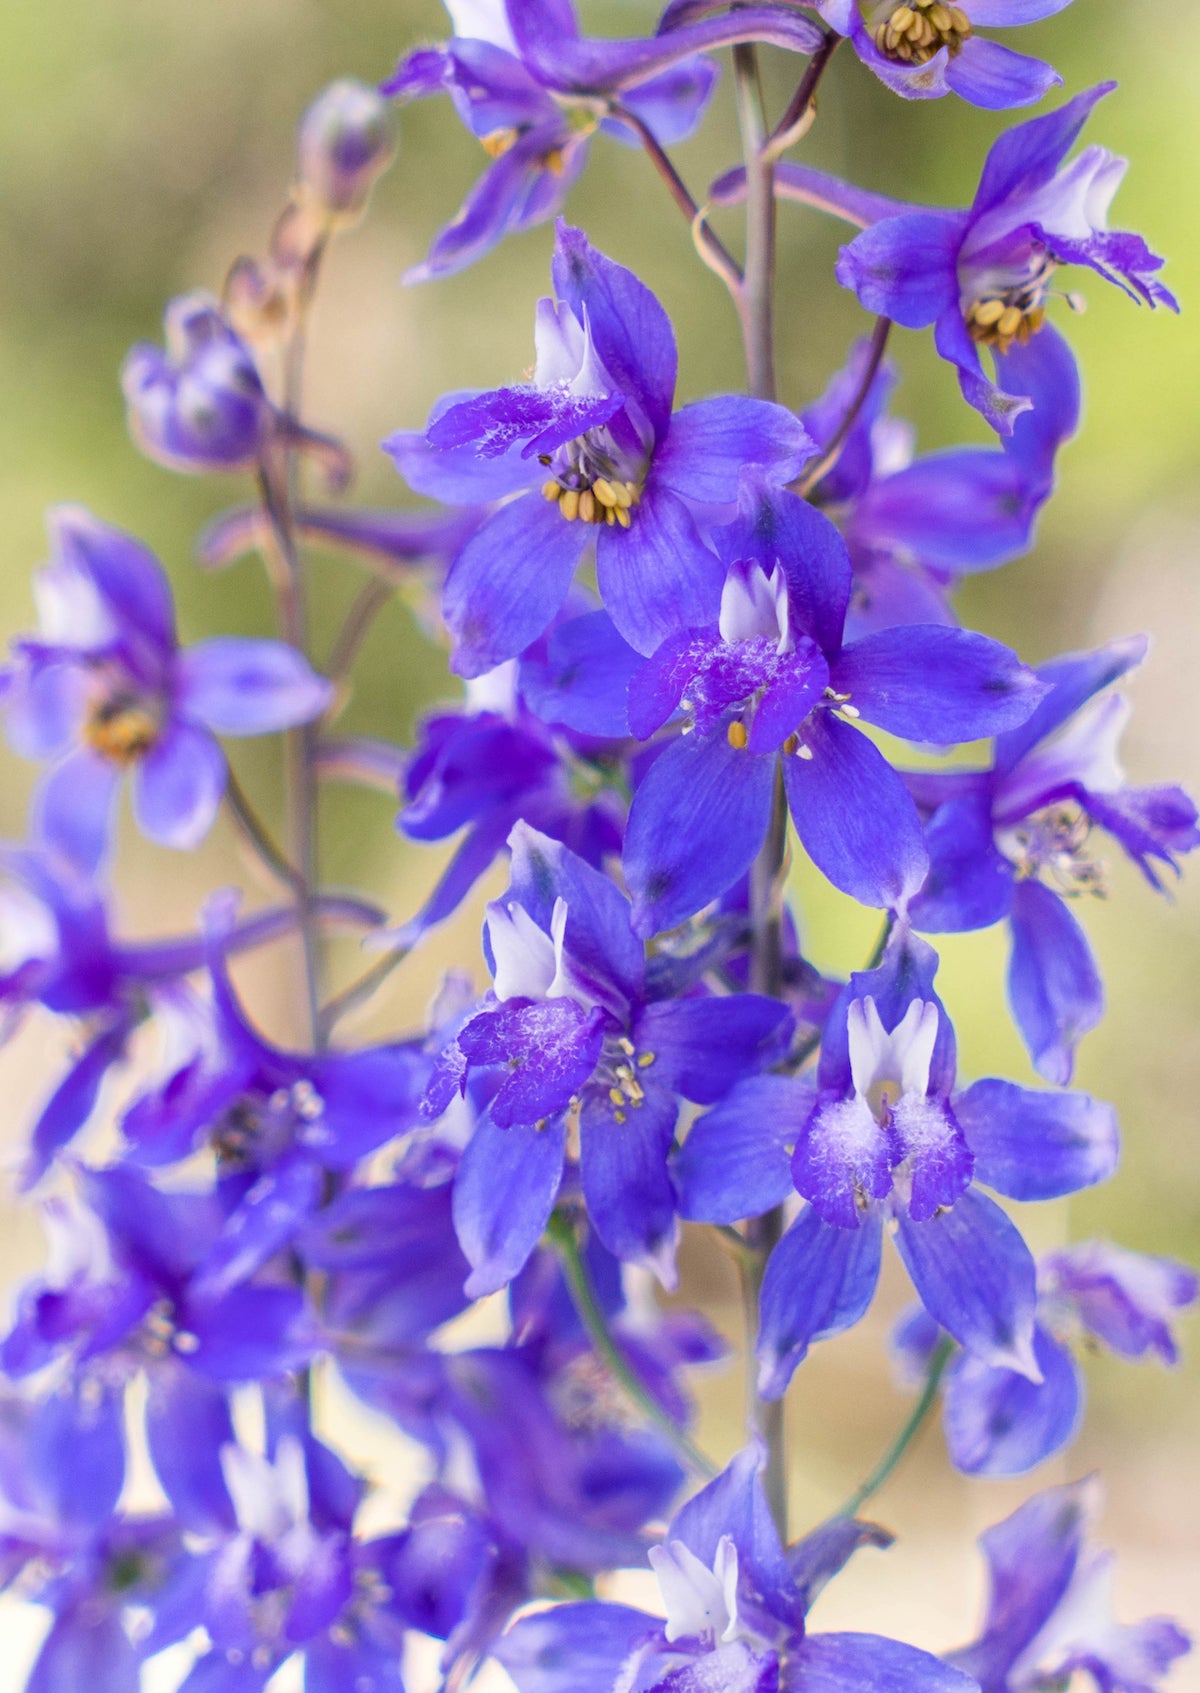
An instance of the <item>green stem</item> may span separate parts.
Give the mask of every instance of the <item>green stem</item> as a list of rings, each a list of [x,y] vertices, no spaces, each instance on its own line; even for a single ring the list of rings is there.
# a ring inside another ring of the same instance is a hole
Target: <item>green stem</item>
[[[709,1480],[718,1473],[716,1467],[677,1425],[648,1390],[620,1349],[597,1298],[581,1254],[574,1227],[569,1218],[556,1211],[547,1227],[547,1233],[561,1261],[565,1278],[581,1322],[595,1351],[630,1400],[644,1416],[663,1432],[685,1461],[698,1474]]]
[[[231,766],[227,770],[225,797],[227,807],[240,835],[266,870],[293,893],[297,892],[299,881],[298,873],[279,847],[254,809]]]
[[[947,1337],[943,1337],[932,1355],[921,1392],[908,1418],[881,1459],[837,1513],[841,1517],[852,1518],[887,1482],[921,1429],[935,1404],[941,1382],[954,1350],[953,1342]]]
[[[853,426],[869,396],[870,390],[883,359],[891,328],[891,320],[885,316],[879,316],[873,330],[867,361],[857,388],[838,426],[821,456],[796,485],[797,492],[806,497],[837,464]]]
[[[773,162],[763,153],[767,134],[757,50],[753,45],[741,44],[733,49],[736,102],[746,175],[746,247],[743,278],[738,297],[750,393],[761,399],[776,399],[774,356],[774,291],[776,215]]]

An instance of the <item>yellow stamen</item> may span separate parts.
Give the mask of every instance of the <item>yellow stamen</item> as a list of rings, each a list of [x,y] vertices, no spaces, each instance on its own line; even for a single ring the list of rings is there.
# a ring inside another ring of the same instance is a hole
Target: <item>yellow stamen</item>
[[[604,507],[609,508],[615,507],[617,503],[617,496],[614,486],[605,478],[597,478],[592,485],[592,491],[595,497]]]
[[[575,490],[568,489],[563,491],[559,503],[559,509],[564,518],[569,522],[575,521],[579,514],[580,506],[580,494]]]
[[[736,750],[744,750],[748,742],[748,735],[746,727],[743,721],[739,719],[733,719],[729,724],[727,730],[727,740],[729,745]]]
[[[631,521],[628,509],[618,506],[615,511],[616,522],[625,529],[630,529]]]
[[[596,522],[597,504],[592,490],[588,489],[582,491],[579,496],[579,516],[586,523]]]
[[[499,128],[480,138],[480,143],[484,151],[493,159],[497,159],[511,149],[518,139],[518,131],[514,128]]]
[[[541,490],[543,497],[550,503],[559,503],[563,490],[557,480],[551,479],[544,483]]]

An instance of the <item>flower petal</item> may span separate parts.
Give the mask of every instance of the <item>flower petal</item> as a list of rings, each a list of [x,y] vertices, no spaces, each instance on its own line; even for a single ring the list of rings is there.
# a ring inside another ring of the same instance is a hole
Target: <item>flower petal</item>
[[[792,480],[816,447],[799,420],[786,407],[746,396],[724,396],[691,403],[672,415],[669,434],[655,455],[655,477],[682,496],[697,502],[717,504],[733,501],[737,496],[741,471],[747,466],[756,466],[778,484]]]
[[[959,1354],[947,1378],[943,1419],[949,1453],[955,1467],[967,1474],[1006,1477],[1022,1475],[1058,1451],[1073,1438],[1081,1418],[1083,1389],[1081,1376],[1069,1352],[1039,1327],[1035,1330],[1034,1353],[1042,1379],[1036,1384],[1023,1374],[988,1364],[967,1354]]]
[[[682,1216],[692,1220],[730,1224],[760,1215],[784,1202],[792,1193],[791,1154],[800,1133],[811,1114],[816,1099],[811,1085],[791,1076],[751,1076],[737,1084],[719,1106],[698,1118],[671,1164]]]
[[[1052,67],[1037,59],[1019,53],[981,36],[973,36],[964,43],[958,56],[951,59],[946,69],[946,83],[954,92],[974,106],[987,110],[1005,110],[1036,103],[1053,87],[1061,84],[1063,79]]]
[[[584,1103],[580,1121],[582,1186],[587,1209],[602,1243],[619,1259],[651,1268],[667,1288],[676,1285],[674,1261],[677,1238],[674,1192],[667,1169],[667,1156],[673,1140],[678,1107],[672,1095],[659,1087],[649,1088],[636,1107],[616,1108],[605,1096],[590,1093]]]
[[[600,529],[596,542],[598,587],[603,601],[622,637],[641,654],[652,654],[663,640],[680,630],[712,626],[717,620],[724,574],[716,557],[704,543],[689,509],[675,493],[656,482],[648,486],[627,531],[616,525]]]
[[[198,643],[180,654],[175,666],[176,706],[182,716],[198,721],[217,733],[238,736],[273,732],[311,721],[328,707],[334,694],[332,684],[317,675],[302,654],[284,642],[237,637],[218,637]]]
[[[475,677],[518,655],[544,631],[566,598],[580,557],[590,538],[589,525],[566,522],[556,505],[527,493],[503,507],[475,533],[457,557],[446,580],[441,610],[455,640],[454,669],[458,675]]]
[[[1037,1072],[1054,1085],[1065,1086],[1071,1079],[1077,1042],[1100,1022],[1104,1008],[1104,990],[1085,934],[1062,898],[1038,882],[1026,881],[1015,884],[1011,917],[1012,946],[1008,971],[1008,997],[1016,1022]]]
[[[964,213],[915,212],[884,220],[868,228],[841,250],[835,273],[839,284],[853,291],[866,310],[884,315],[907,328],[926,328],[948,309],[958,310],[957,254],[967,226]]]
[[[954,1110],[975,1156],[975,1178],[1009,1198],[1025,1201],[1059,1198],[1111,1177],[1119,1160],[1119,1133],[1114,1108],[1083,1093],[1028,1090],[1002,1079],[979,1080],[955,1100]]]
[[[504,1287],[524,1265],[540,1239],[557,1196],[565,1154],[565,1123],[557,1118],[541,1130],[530,1127],[499,1128],[485,1115],[479,1122],[462,1155],[454,1186],[453,1213],[455,1232],[472,1269],[465,1291],[473,1300]]]
[[[836,1228],[822,1221],[812,1206],[805,1207],[769,1257],[762,1286],[757,1354],[759,1364],[758,1391],[765,1398],[779,1398],[813,1342],[841,1332],[861,1319],[873,1298],[880,1270],[882,1228],[877,1211],[868,1212],[860,1229]]]
[[[633,901],[634,932],[644,937],[675,927],[730,888],[747,869],[765,838],[771,810],[776,764],[774,756],[756,756],[730,747],[722,735],[700,744],[685,736],[661,752],[635,794],[627,828],[623,860],[625,879]]]
[[[847,646],[831,667],[831,684],[839,694],[847,694],[866,720],[905,739],[948,745],[987,737],[1026,721],[1048,689],[1005,645],[973,631],[939,626],[910,625],[869,635]]]
[[[1036,1381],[1038,1372],[1033,1350],[1036,1277],[1034,1261],[1017,1229],[994,1203],[973,1190],[963,1194],[951,1209],[919,1223],[898,1215],[897,1245],[923,1304],[936,1321],[967,1351],[985,1362],[1015,1370]]]
[[[790,1012],[776,1000],[753,994],[729,995],[662,1000],[643,1009],[634,1026],[634,1040],[640,1052],[653,1052],[655,1061],[645,1069],[647,1078],[699,1104],[711,1104],[725,1095],[734,1083],[784,1056],[793,1025]]]
[[[75,870],[88,879],[97,875],[110,855],[120,783],[119,767],[97,756],[89,748],[79,748],[44,774],[35,790],[32,812],[32,832],[36,841],[60,855]]]
[[[193,850],[205,838],[213,824],[226,789],[228,772],[225,756],[212,734],[205,728],[177,721],[140,762],[134,778],[133,806],[135,818],[142,833],[158,844],[182,850]]]
[[[919,889],[930,865],[915,807],[902,781],[875,746],[860,731],[820,710],[802,728],[802,742],[812,757],[785,756],[783,767],[789,808],[801,842],[816,865],[835,886],[863,904],[878,908],[896,908]]]
[[[975,1682],[933,1655],[915,1647],[875,1635],[856,1633],[811,1633],[791,1654],[781,1685],[784,1693],[853,1693],[868,1688],[874,1693],[974,1693]]]

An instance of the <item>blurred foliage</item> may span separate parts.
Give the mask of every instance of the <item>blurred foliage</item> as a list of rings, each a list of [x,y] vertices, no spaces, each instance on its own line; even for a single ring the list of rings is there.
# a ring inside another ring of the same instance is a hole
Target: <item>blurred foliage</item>
[[[289,180],[294,119],[323,83],[343,73],[377,80],[411,44],[446,32],[435,0],[253,0],[241,7],[204,0],[57,0],[7,9],[0,72],[0,495],[6,556],[0,611],[6,633],[30,619],[28,571],[43,556],[42,508],[75,499],[145,538],[169,566],[185,635],[270,629],[270,601],[254,563],[206,578],[189,561],[195,529],[245,488],[168,475],[140,458],[126,439],[116,371],[130,341],[155,336],[168,296],[196,285],[217,288],[232,257],[262,247]],[[1136,779],[1200,781],[1194,677],[1200,501],[1196,494],[1200,319],[1146,313],[1092,276],[1077,279],[1089,309],[1067,326],[1086,374],[1087,430],[1063,457],[1060,489],[1031,556],[970,584],[960,601],[964,619],[1013,643],[1031,660],[1143,626],[1159,636],[1128,752]],[[309,418],[344,433],[360,458],[359,497],[398,504],[407,497],[375,444],[392,427],[417,425],[439,391],[510,380],[530,363],[533,299],[547,288],[548,230],[511,242],[469,273],[408,291],[398,282],[477,174],[482,156],[443,102],[402,113],[400,159],[375,196],[371,218],[333,252],[314,328]],[[1106,1230],[1146,1250],[1195,1252],[1199,1185],[1194,1104],[1200,1093],[1200,905],[1193,891],[1174,909],[1118,868],[1111,902],[1085,913],[1110,985],[1110,1021],[1085,1047],[1081,1083],[1119,1102],[1128,1138],[1125,1171],[1111,1189],[1072,1204],[1071,1234]],[[1086,137],[1132,158],[1114,216],[1171,258],[1167,278],[1185,302],[1200,296],[1200,225],[1188,185],[1200,141],[1194,48],[1144,0],[1085,0],[1021,34],[1019,45],[1057,63],[1069,94],[1118,71],[1123,85],[1095,114]],[[741,383],[740,344],[722,287],[694,259],[686,230],[643,158],[600,137],[570,215],[659,292],[678,326],[684,397]],[[909,105],[888,95],[846,51],[834,61],[803,156],[891,194],[952,205],[969,202],[987,144],[1015,115],[978,113],[952,100]],[[799,407],[817,393],[868,320],[830,276],[842,229],[814,212],[781,208],[779,334],[782,397]],[[372,632],[346,724],[406,740],[419,710],[452,692],[441,659],[397,603]],[[323,839],[332,878],[373,883],[398,916],[413,910],[441,860],[398,843],[386,798],[338,793]],[[992,933],[946,940],[943,985],[962,1037],[963,1071],[1030,1075],[1003,1006],[1003,939]],[[987,435],[922,335],[896,334],[900,408],[926,448]],[[198,869],[133,843],[121,890],[132,929],[187,925],[203,886]],[[844,971],[869,950],[876,925],[801,869],[796,878],[814,957]],[[476,917],[467,912],[421,960],[380,1013],[380,1029],[418,1013],[437,966],[457,954],[477,970]],[[703,135],[678,150],[679,166],[697,190],[732,161],[730,90],[723,86]],[[316,561],[317,659],[327,651],[357,578],[345,563]],[[1100,1371],[1101,1429],[1132,1430],[1145,1409],[1143,1375]],[[636,32],[653,21],[650,4],[612,0],[583,10],[596,32]],[[28,772],[9,759],[0,828],[21,832]],[[247,781],[276,798],[274,748],[237,754]],[[238,873],[229,839],[220,831],[202,869],[209,885]],[[778,54],[767,65],[772,106],[783,108],[799,67]],[[1154,1379],[1162,1423],[1182,1427],[1185,1388]],[[1047,1245],[1067,1228],[1065,1206],[1039,1221]]]

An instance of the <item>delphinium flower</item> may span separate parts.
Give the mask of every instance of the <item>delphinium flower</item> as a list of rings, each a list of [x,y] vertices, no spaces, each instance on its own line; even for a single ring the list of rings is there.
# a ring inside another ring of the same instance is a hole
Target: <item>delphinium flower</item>
[[[542,223],[559,211],[587,161],[591,138],[599,131],[636,146],[640,138],[622,114],[626,110],[662,145],[685,139],[699,123],[713,91],[718,70],[699,53],[739,40],[766,40],[804,52],[820,45],[821,32],[810,20],[768,5],[748,5],[734,18],[706,18],[682,30],[645,39],[606,41],[581,38],[571,0],[524,0],[510,6],[505,0],[446,0],[455,36],[441,46],[420,48],[404,57],[382,91],[402,101],[447,93],[460,118],[492,160],[454,219],[439,233],[426,260],[407,273],[409,283],[444,276],[475,262],[506,236]]]
[[[726,574],[718,614],[667,639],[630,683],[630,727],[645,739],[682,708],[687,714],[684,733],[658,756],[634,793],[623,863],[639,934],[669,929],[721,894],[744,873],[765,838],[780,764],[792,818],[804,848],[834,885],[871,907],[897,907],[921,885],[927,866],[914,807],[893,767],[857,726],[860,720],[907,738],[946,744],[978,738],[1027,719],[1043,688],[1006,647],[972,632],[928,624],[883,630],[846,644],[842,635],[853,582],[847,547],[829,519],[789,492],[759,487],[746,479],[739,518],[714,536]]]
[[[474,1268],[468,1288],[473,1297],[505,1285],[527,1260],[550,1217],[564,1174],[570,1123],[578,1125],[580,1178],[589,1215],[602,1242],[618,1257],[652,1266],[664,1280],[672,1280],[676,1229],[667,1161],[681,1098],[713,1103],[738,1079],[772,1061],[786,1045],[792,1022],[785,1006],[757,995],[654,997],[641,943],[631,926],[629,905],[614,883],[556,842],[519,823],[511,836],[512,872],[508,892],[488,908],[484,935],[495,986],[483,1008],[465,1022],[443,1053],[425,1107],[434,1116],[474,1079],[487,1088],[482,1111],[456,1177],[453,1214],[460,1241]]]
[[[1034,408],[1018,417],[1011,435],[1001,437],[999,449],[965,445],[912,457],[910,426],[883,413],[894,375],[886,363],[881,365],[830,470],[816,483],[808,497],[838,524],[849,550],[855,583],[846,621],[849,637],[898,624],[954,621],[948,599],[964,576],[995,568],[1029,550],[1039,512],[1052,491],[1057,451],[1078,427],[1080,400],[1078,374],[1068,348],[1050,325],[1043,327],[1035,354],[1018,342],[996,358],[1004,383],[1033,397]],[[834,438],[867,374],[871,343],[860,341],[819,400],[802,412],[801,421],[822,450]]]
[[[132,771],[134,816],[143,833],[160,844],[188,850],[210,830],[227,785],[227,764],[216,735],[258,735],[309,722],[327,708],[333,691],[297,650],[279,641],[225,635],[180,648],[169,585],[155,557],[139,542],[80,509],[59,508],[50,518],[53,559],[34,579],[39,608],[39,633],[16,643],[0,697],[10,741],[23,756],[51,761],[35,796],[35,836],[85,874],[97,872],[108,856],[122,775]]]
[[[449,916],[503,849],[518,820],[562,842],[594,866],[620,853],[625,807],[622,795],[621,745],[606,737],[627,735],[625,688],[638,656],[619,638],[604,612],[586,612],[562,622],[521,657],[468,682],[462,710],[437,712],[424,720],[404,772],[398,827],[409,840],[436,841],[465,829],[455,853],[419,912],[387,937],[396,945],[410,946],[432,926]],[[580,733],[568,720],[581,715],[592,732]]]
[[[1055,112],[1031,120],[1003,134],[990,150],[972,206],[964,211],[912,209],[874,222],[842,251],[836,274],[867,308],[912,329],[934,325],[936,350],[956,367],[964,397],[999,431],[1007,434],[1030,401],[1028,394],[1004,389],[986,378],[980,359],[981,347],[1004,353],[1014,345],[1037,342],[1056,270],[1063,265],[1084,264],[1137,301],[1177,309],[1173,295],[1155,276],[1162,264],[1138,235],[1108,230],[1107,212],[1127,164],[1102,147],[1087,147],[1069,166],[1062,163],[1096,102],[1116,86],[1109,82],[1079,95]]]
[[[1133,1625],[1116,1622],[1112,1606],[1113,1554],[1094,1550],[1087,1542],[1101,1503],[1099,1483],[1093,1478],[1041,1492],[979,1538],[990,1576],[989,1601],[981,1633],[972,1644],[950,1655],[950,1660],[977,1681],[983,1693],[1031,1693],[1046,1686],[1066,1683],[1077,1670],[1090,1676],[1098,1686],[1116,1693],[1157,1693],[1167,1669],[1191,1647],[1187,1635],[1166,1617],[1154,1617]]]
[[[840,1687],[904,1687],[918,1693],[970,1693],[971,1680],[930,1654],[880,1636],[863,1633],[807,1633],[804,1615],[816,1592],[858,1545],[876,1538],[869,1525],[850,1523],[833,1540],[808,1548],[804,1541],[785,1551],[769,1511],[758,1474],[761,1455],[753,1446],[740,1453],[722,1474],[682,1507],[668,1526],[663,1543],[649,1552],[665,1615],[656,1616],[628,1606],[598,1602],[560,1605],[518,1620],[496,1645],[495,1654],[523,1693],[569,1693],[584,1683],[592,1693],[616,1693],[620,1688],[711,1687],[757,1693],[818,1693]]]
[[[454,639],[454,668],[465,676],[477,676],[520,653],[541,635],[561,608],[588,543],[594,540],[600,597],[624,638],[640,652],[652,652],[667,633],[715,618],[723,572],[701,537],[696,517],[711,506],[734,501],[742,467],[757,464],[773,481],[788,481],[813,449],[797,420],[781,406],[739,395],[700,400],[673,412],[677,360],[673,331],[661,304],[631,272],[599,253],[581,232],[559,223],[552,270],[557,299],[539,303],[536,331],[537,361],[531,383],[467,397],[450,394],[435,407],[425,434],[394,434],[384,445],[413,489],[451,503],[474,503],[515,495],[466,543],[447,579],[442,611]]]
[[[1106,1178],[1116,1167],[1118,1140],[1113,1110],[1083,1094],[1028,1090],[990,1078],[957,1092],[954,1032],[933,986],[938,959],[927,944],[898,925],[879,968],[854,974],[825,1026],[815,1082],[803,1076],[768,1076],[744,1083],[694,1126],[672,1166],[683,1216],[727,1224],[783,1203],[794,1188],[808,1201],[768,1260],[763,1286],[759,1348],[760,1392],[780,1395],[812,1342],[843,1330],[863,1317],[876,1289],[885,1224],[926,1309],[972,1357],[1038,1379],[1034,1340],[1036,1285],[1034,1260],[1016,1227],[979,1186],[1025,1202],[1059,1197]]]
[[[145,455],[166,468],[189,474],[225,473],[260,470],[291,449],[314,455],[334,487],[345,486],[350,466],[341,444],[302,425],[270,400],[252,352],[235,330],[214,297],[199,291],[172,300],[165,315],[166,352],[151,343],[137,343],[126,357],[121,378],[131,433]]]
[[[0,1395],[0,1590],[14,1591],[52,1614],[25,1685],[34,1693],[67,1693],[84,1686],[98,1693],[128,1693],[139,1685],[141,1661],[184,1637],[193,1625],[188,1602],[192,1565],[178,1521],[168,1512],[131,1516],[117,1514],[128,1466],[120,1395],[92,1378],[80,1384],[63,1383],[42,1399],[6,1388]]]
[[[1118,742],[1129,716],[1128,701],[1111,686],[1143,660],[1146,639],[1132,638],[1051,661],[1037,672],[1051,690],[1025,724],[998,737],[991,769],[948,774],[910,773],[908,780],[929,820],[926,833],[931,865],[928,881],[909,909],[914,926],[930,932],[968,930],[1007,920],[1013,937],[1007,988],[1014,1017],[1039,1073],[1058,1084],[1070,1081],[1077,1041],[1099,1022],[1103,1009],[1103,987],[1083,930],[1070,909],[1080,897],[1105,892],[1104,869],[1095,856],[1094,827],[1111,835],[1156,889],[1162,886],[1155,863],[1176,869],[1176,857],[1200,845],[1195,805],[1178,786],[1130,786],[1117,759]]]
[[[870,0],[815,0],[815,9],[837,34],[850,39],[860,60],[894,92],[908,99],[936,98],[951,91],[978,108],[1001,110],[1035,103],[1062,79],[1050,66],[975,33],[977,29],[1020,25],[1035,22],[1063,10],[1070,0],[1020,0],[1019,5],[994,0]]]
[[[1132,1360],[1155,1356],[1167,1366],[1179,1361],[1173,1323],[1197,1300],[1197,1276],[1181,1263],[1126,1250],[1104,1241],[1092,1241],[1043,1256],[1038,1262],[1038,1303],[1034,1345],[1041,1381],[960,1353],[952,1359],[944,1377],[943,1423],[951,1462],[964,1473],[1000,1476],[1022,1474],[1063,1448],[1075,1435],[1083,1412],[1085,1384],[1071,1351],[1074,1343],[1086,1352],[1102,1348]],[[941,1337],[937,1324],[918,1307],[899,1322],[893,1338],[893,1355],[905,1380],[916,1383],[926,1377]]]

